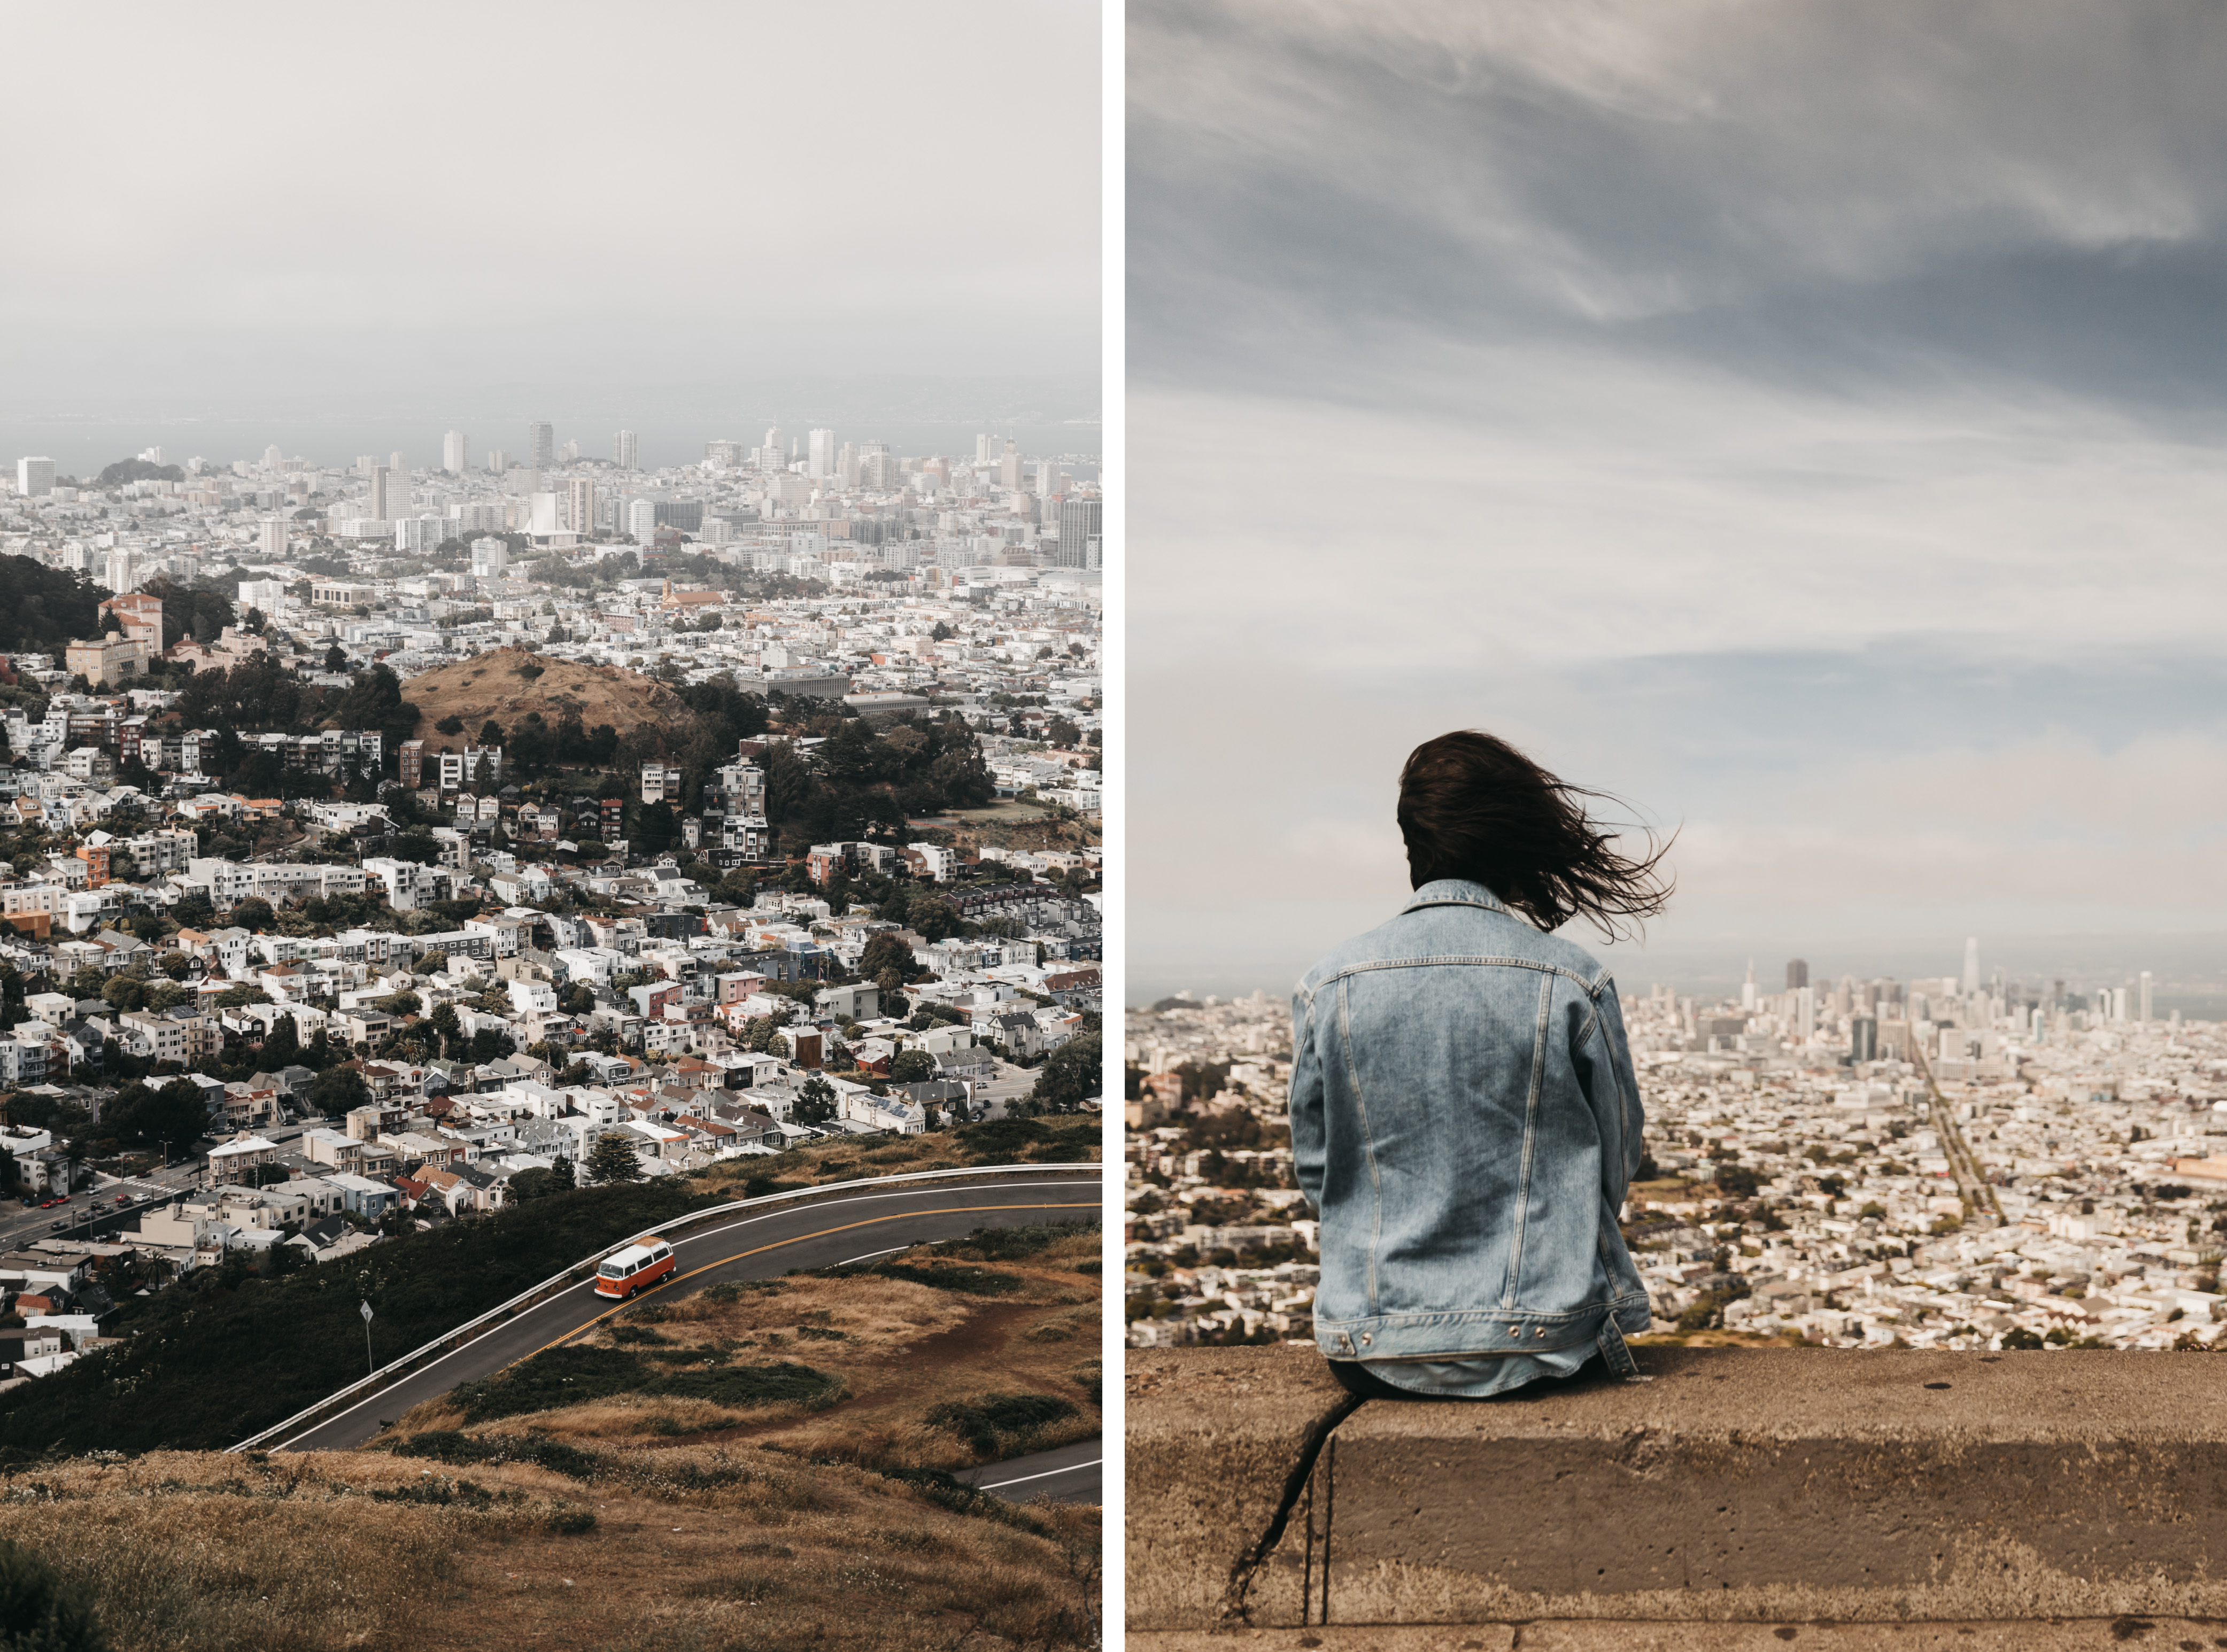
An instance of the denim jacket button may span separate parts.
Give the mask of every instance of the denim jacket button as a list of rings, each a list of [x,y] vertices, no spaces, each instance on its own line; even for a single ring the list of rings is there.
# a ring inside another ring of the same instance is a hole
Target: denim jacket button
[[[1363,1333],[1361,1339],[1363,1345],[1372,1345],[1373,1338],[1370,1333]]]

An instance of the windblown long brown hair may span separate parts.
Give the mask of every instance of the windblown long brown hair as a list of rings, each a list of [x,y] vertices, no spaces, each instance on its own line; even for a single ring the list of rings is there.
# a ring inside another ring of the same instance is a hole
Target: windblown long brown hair
[[[1643,931],[1643,919],[1662,910],[1675,886],[1661,865],[1676,835],[1657,845],[1650,832],[1644,854],[1635,859],[1613,846],[1621,838],[1586,811],[1588,802],[1629,807],[1613,796],[1569,784],[1496,737],[1471,730],[1439,736],[1414,749],[1401,770],[1397,818],[1407,846],[1412,886],[1456,877],[1482,883],[1513,909],[1547,932],[1582,915],[1610,940]]]

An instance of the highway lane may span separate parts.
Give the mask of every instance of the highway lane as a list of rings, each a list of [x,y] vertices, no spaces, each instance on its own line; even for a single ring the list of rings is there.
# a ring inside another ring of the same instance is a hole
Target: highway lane
[[[1059,1502],[1095,1503],[1101,1502],[1103,1438],[1094,1437],[1048,1451],[958,1471],[954,1477],[1016,1502],[1040,1497]]]
[[[737,1213],[673,1242],[680,1266],[669,1281],[635,1300],[652,1301],[660,1293],[687,1294],[724,1279],[775,1277],[794,1269],[831,1266],[918,1242],[960,1238],[978,1228],[1100,1220],[1102,1185],[1094,1177],[1044,1174],[973,1183],[936,1183],[867,1190],[808,1204]],[[344,1450],[365,1443],[409,1408],[584,1332],[622,1308],[582,1281],[329,1419],[272,1445],[273,1451]],[[1056,1484],[1070,1500],[1096,1499],[1096,1469],[1063,1474]],[[381,1358],[399,1357],[399,1350],[386,1349]]]

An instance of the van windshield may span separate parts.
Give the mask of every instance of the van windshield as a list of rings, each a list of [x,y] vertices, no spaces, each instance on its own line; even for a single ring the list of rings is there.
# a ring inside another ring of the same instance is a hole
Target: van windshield
[[[601,1277],[612,1278],[622,1277],[626,1271],[623,1266],[615,1262],[607,1261],[599,1266],[598,1272]]]

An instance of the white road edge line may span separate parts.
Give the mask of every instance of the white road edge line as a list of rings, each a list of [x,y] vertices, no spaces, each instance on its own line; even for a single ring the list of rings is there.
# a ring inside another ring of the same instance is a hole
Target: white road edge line
[[[908,1243],[846,1260],[833,1266],[847,1266],[883,1255],[895,1253],[915,1247]]]
[[[912,1197],[948,1196],[954,1192],[979,1190],[947,1186],[919,1187],[894,1192],[863,1194],[778,1211],[769,1211],[698,1234],[690,1234],[680,1243],[691,1244],[767,1221],[795,1215],[802,1210],[823,1211],[850,1203]],[[297,1442],[392,1394],[391,1387],[369,1395],[344,1410],[267,1449],[274,1452],[286,1451]],[[575,1291],[592,1290],[592,1281],[584,1281],[561,1291],[515,1317],[509,1324],[515,1324],[558,1302]],[[399,1379],[393,1387],[415,1379],[474,1346],[479,1339],[473,1338]],[[1041,1183],[992,1183],[995,1190],[1074,1186],[1069,1182],[1048,1182]]]
[[[977,1489],[993,1489],[1072,1472],[1077,1470],[1102,1464],[1102,1457],[1060,1469],[993,1483],[983,1483],[975,1486]]]

